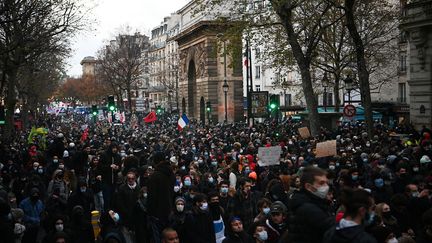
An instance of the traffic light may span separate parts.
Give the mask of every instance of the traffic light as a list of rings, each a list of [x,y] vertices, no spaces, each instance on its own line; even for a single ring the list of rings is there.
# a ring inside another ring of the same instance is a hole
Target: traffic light
[[[92,105],[92,114],[93,116],[97,116],[98,112],[98,110],[97,105]]]
[[[211,111],[211,105],[210,101],[207,101],[206,104],[206,110],[209,114]]]
[[[5,116],[5,110],[3,105],[0,105],[0,125],[4,125],[6,123],[5,119],[6,121]]]
[[[112,96],[108,96],[108,107],[109,111],[115,111],[115,103],[114,96],[110,95]]]
[[[161,106],[157,106],[156,112],[157,114],[161,114],[162,113],[162,109]]]
[[[270,98],[269,107],[270,111],[275,111],[279,109],[280,104],[279,99],[279,95],[271,95]]]

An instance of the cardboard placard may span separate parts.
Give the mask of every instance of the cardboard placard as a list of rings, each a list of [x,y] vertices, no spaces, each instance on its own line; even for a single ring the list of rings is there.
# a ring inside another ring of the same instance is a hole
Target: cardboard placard
[[[259,157],[258,163],[260,166],[264,166],[277,165],[280,163],[280,156],[282,152],[282,150],[280,146],[274,146],[270,147],[259,147],[258,150],[258,159]]]
[[[316,148],[316,158],[319,158],[324,157],[337,155],[336,144],[336,140],[328,140],[330,141],[320,142],[322,143],[317,143]]]
[[[310,137],[311,136],[308,127],[300,127],[302,128],[298,128],[298,131],[301,137],[301,138],[306,139]]]

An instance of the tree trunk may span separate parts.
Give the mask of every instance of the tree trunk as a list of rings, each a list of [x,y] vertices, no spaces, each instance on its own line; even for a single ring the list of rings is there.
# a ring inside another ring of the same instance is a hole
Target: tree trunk
[[[335,75],[335,84],[333,88],[334,95],[335,107],[335,112],[339,112],[340,108],[340,103],[341,103],[339,91],[340,81],[340,77],[339,75]]]
[[[354,10],[355,0],[345,0],[345,11],[346,25],[349,31],[351,37],[355,46],[356,55],[360,88],[361,99],[362,101],[362,105],[364,108],[365,119],[367,126],[367,132],[370,140],[373,135],[373,128],[372,105],[370,92],[369,79],[369,74],[366,63],[364,43],[363,42],[357,28],[354,17]]]
[[[315,97],[312,84],[311,72],[310,69],[311,57],[306,56],[303,53],[301,45],[299,44],[298,37],[294,30],[294,24],[291,18],[292,13],[292,9],[288,6],[279,7],[276,11],[281,20],[285,30],[286,30],[288,37],[288,41],[291,47],[292,52],[295,59],[300,70],[300,74],[302,79],[302,87],[305,98],[307,108],[308,112],[308,116],[311,134],[315,136],[319,135],[320,131],[320,121],[318,111],[317,109],[318,105],[317,99]]]
[[[17,69],[12,67],[9,67],[10,69],[7,76],[8,76],[7,86],[6,105],[6,123],[4,136],[3,140],[8,141],[12,140],[15,133],[14,118],[14,114],[16,102],[16,93],[15,86],[17,74]]]
[[[128,104],[128,108],[129,112],[132,112],[132,105],[131,92],[130,81],[129,84],[127,86],[127,94]]]
[[[24,131],[28,126],[29,118],[28,120],[29,107],[28,102],[24,102],[23,107],[22,105],[21,116],[21,117],[22,122],[23,126]]]

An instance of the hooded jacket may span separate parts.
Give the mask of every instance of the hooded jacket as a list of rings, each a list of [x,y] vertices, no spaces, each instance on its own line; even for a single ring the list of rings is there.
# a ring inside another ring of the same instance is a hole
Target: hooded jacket
[[[365,232],[364,228],[360,224],[355,226],[340,229],[337,227],[333,227],[326,232],[324,236],[323,243],[377,243],[376,239],[372,237],[372,236]]]

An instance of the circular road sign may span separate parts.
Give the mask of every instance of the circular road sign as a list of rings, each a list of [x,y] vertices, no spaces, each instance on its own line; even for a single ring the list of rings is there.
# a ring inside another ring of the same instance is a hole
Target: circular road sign
[[[348,117],[352,117],[356,115],[356,110],[355,106],[354,106],[350,104],[348,105],[346,105],[343,110],[343,112],[344,116]]]

